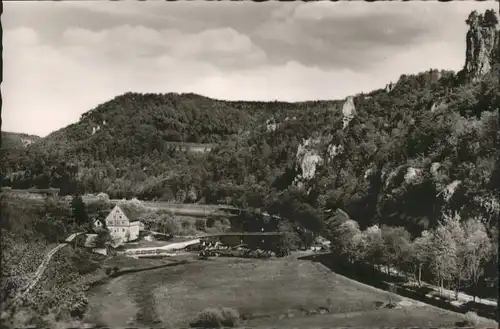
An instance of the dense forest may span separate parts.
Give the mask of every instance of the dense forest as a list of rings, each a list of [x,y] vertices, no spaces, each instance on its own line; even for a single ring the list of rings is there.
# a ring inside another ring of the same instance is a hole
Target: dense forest
[[[434,70],[416,75],[403,75],[390,91],[383,89],[353,97],[356,114],[343,130],[342,101],[324,101],[297,103],[224,102],[193,95],[151,95],[125,94],[83,115],[81,121],[23,148],[3,150],[3,185],[15,188],[61,188],[61,194],[107,192],[111,198],[131,198],[231,204],[241,207],[271,209],[278,196],[290,194],[316,209],[342,208],[364,226],[382,221],[388,224],[404,224],[418,230],[436,223],[443,207],[470,212],[483,211],[485,216],[492,216],[490,205],[496,205],[495,190],[498,185],[498,106],[500,98],[496,68],[476,83],[462,83],[454,73]],[[304,180],[297,149],[304,144],[304,140],[315,140],[305,148],[322,158],[316,166],[313,177]],[[172,146],[168,143],[184,139],[188,142],[204,142],[217,144],[209,153],[194,153]]]

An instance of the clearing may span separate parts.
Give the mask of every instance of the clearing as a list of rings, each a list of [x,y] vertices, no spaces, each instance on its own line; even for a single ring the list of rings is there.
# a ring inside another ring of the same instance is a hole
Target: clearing
[[[462,319],[459,314],[428,306],[408,305],[398,309],[380,309],[380,305],[390,302],[402,302],[404,298],[364,285],[332,272],[321,264],[291,257],[269,260],[224,258],[220,257],[204,261],[195,261],[177,266],[123,275],[93,289],[89,297],[90,307],[85,320],[93,324],[110,326],[153,325],[172,328],[187,326],[197,313],[208,307],[230,307],[236,309],[246,320],[241,321],[243,326],[268,326],[273,324],[318,326],[345,325],[361,325],[378,326],[390,324],[397,326],[453,326]],[[363,314],[355,312],[368,312]]]

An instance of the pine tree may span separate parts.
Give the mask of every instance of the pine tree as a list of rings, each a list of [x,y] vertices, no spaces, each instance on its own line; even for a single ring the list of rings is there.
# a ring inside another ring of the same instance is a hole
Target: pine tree
[[[72,213],[74,221],[77,226],[81,226],[89,223],[89,218],[87,212],[86,207],[81,195],[75,195],[72,200]]]

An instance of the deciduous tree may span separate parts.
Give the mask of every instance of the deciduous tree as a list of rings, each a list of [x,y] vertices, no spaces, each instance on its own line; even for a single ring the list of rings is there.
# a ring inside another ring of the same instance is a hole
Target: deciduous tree
[[[465,224],[466,243],[464,255],[465,259],[466,270],[471,280],[471,283],[474,288],[477,288],[478,281],[483,272],[483,267],[485,263],[491,255],[491,243],[484,225],[478,218],[471,218]],[[474,292],[473,297],[475,302],[476,295]],[[475,292],[477,289],[473,289]]]
[[[422,286],[422,268],[429,260],[431,249],[432,238],[432,234],[428,231],[424,230],[419,237],[414,240],[411,246],[411,255],[413,260],[416,265],[417,275],[417,279],[419,286]]]

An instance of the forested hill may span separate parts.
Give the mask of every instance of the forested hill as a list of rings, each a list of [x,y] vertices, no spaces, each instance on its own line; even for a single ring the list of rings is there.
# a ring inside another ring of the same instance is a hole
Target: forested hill
[[[228,102],[191,94],[146,94],[128,93],[117,97],[84,114],[79,122],[57,131],[17,153],[4,151],[3,184],[16,188],[59,186],[63,193],[86,192],[105,192],[116,198],[136,196],[143,199],[177,200],[183,202],[227,203],[242,207],[267,210],[291,217],[298,217],[313,229],[321,229],[320,210],[342,208],[363,226],[375,223],[402,224],[416,231],[433,224],[444,209],[478,213],[491,217],[498,208],[497,190],[499,179],[498,109],[500,103],[498,37],[498,24],[491,16],[473,13],[466,22],[471,26],[465,42],[467,56],[463,71],[458,73],[434,70],[414,75],[402,75],[397,82],[367,94],[358,94],[345,100],[292,103],[274,102]],[[193,154],[174,147],[169,142],[217,144],[210,152]]]
[[[17,188],[40,187],[61,187],[71,193],[75,186],[64,186],[70,181],[78,180],[85,191],[107,191],[113,195],[122,196],[140,193],[137,188],[148,177],[147,185],[157,190],[161,181],[185,171],[190,173],[189,164],[194,163],[199,165],[204,155],[182,152],[178,145],[212,145],[239,138],[265,125],[270,117],[285,119],[286,113],[298,109],[325,106],[339,102],[307,102],[299,104],[280,102],[232,102],[213,99],[194,94],[150,94],[126,93],[98,106],[94,109],[83,114],[78,122],[52,133],[28,147],[10,147],[3,151],[5,177],[2,184]],[[170,193],[165,197],[162,191],[155,191],[151,197],[171,198]],[[173,191],[179,190],[174,186]]]
[[[6,132],[2,131],[1,136],[2,134],[2,149],[20,149],[24,148],[33,143],[41,139],[41,137],[35,135],[31,135],[22,133]]]

